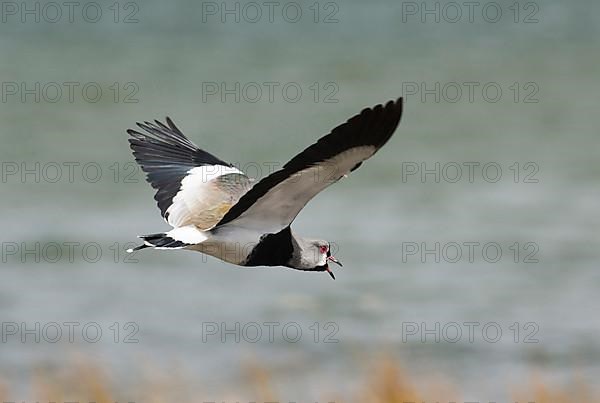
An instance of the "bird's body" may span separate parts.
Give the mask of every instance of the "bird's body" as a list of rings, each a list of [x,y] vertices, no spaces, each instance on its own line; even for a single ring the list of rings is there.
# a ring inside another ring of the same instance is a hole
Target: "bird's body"
[[[174,229],[167,232],[143,236],[144,244],[134,250],[150,247],[158,249],[187,249],[201,252],[233,264],[243,266],[284,266],[306,271],[327,271],[333,277],[327,262],[339,263],[331,254],[328,241],[304,239],[293,234],[290,225],[302,208],[319,192],[357,168],[387,142],[398,125],[402,111],[402,99],[363,111],[299,154],[277,171],[264,178],[253,186],[251,179],[234,166],[200,149],[187,139],[168,117],[166,125],[161,122],[138,124],[146,133],[129,130],[131,147],[136,160],[147,175],[147,179],[157,191],[155,197],[163,217]]]

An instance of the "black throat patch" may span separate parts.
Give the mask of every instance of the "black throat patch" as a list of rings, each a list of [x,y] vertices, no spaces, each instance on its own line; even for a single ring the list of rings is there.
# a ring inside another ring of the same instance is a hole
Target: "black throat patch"
[[[289,226],[275,234],[266,234],[261,237],[259,242],[253,249],[249,255],[244,265],[247,266],[287,266],[293,254],[293,248],[291,231]]]

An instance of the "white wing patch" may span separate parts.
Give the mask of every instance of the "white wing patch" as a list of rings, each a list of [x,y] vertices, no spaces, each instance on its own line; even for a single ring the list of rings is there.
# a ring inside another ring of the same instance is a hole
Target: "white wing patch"
[[[168,217],[166,222],[175,227],[183,227],[192,224],[202,231],[213,227],[250,187],[250,179],[242,172],[234,167],[219,165],[204,165],[189,170],[187,175],[182,181],[180,189],[173,199],[173,203],[167,210]]]
[[[176,228],[166,233],[167,236],[173,239],[189,244],[198,244],[206,240],[207,238],[206,234],[198,229],[195,225],[187,226]]]

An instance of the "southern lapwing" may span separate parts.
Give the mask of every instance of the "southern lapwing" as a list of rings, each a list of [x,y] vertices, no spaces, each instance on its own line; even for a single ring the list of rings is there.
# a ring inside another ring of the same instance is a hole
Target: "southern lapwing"
[[[312,198],[331,184],[348,175],[379,150],[394,133],[402,115],[402,98],[369,108],[339,126],[297,155],[282,167],[253,185],[251,179],[234,166],[200,149],[177,128],[170,118],[166,118],[166,123],[136,123],[145,133],[128,129],[130,147],[137,162],[147,175],[147,180],[157,192],[154,197],[163,217],[173,228],[169,232],[140,236],[145,243],[127,252],[150,247],[157,249],[187,249],[201,252],[239,266],[283,266],[306,271],[327,272],[335,279],[328,263],[342,264],[330,253],[330,243],[326,241],[301,238],[291,231],[290,226],[297,215]]]

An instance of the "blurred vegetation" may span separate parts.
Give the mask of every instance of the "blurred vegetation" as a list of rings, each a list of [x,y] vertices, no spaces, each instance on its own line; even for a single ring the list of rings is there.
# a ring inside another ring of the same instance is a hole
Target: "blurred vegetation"
[[[357,383],[358,392],[351,396],[341,395],[334,390],[323,390],[320,402],[419,403],[463,402],[471,399],[464,400],[453,386],[442,380],[426,381],[412,377],[405,371],[401,364],[385,357],[381,357],[366,377]],[[112,403],[122,401],[119,397],[124,395],[101,367],[81,363],[77,361],[65,372],[57,373],[46,370],[38,370],[31,380],[29,401],[42,402],[81,402]],[[589,403],[600,401],[600,395],[581,380],[575,379],[568,386],[560,386],[533,376],[528,381],[509,390],[510,402],[519,403]],[[159,375],[146,373],[145,378],[127,392],[126,396],[136,396],[140,402],[192,401],[211,401],[198,397],[197,383],[184,375],[172,373]],[[284,402],[296,400],[284,399],[282,394],[278,392],[268,369],[255,363],[245,367],[247,387],[253,391],[251,399],[242,399],[238,392],[230,391],[229,397],[216,400],[224,402]],[[11,395],[10,386],[0,382],[0,402],[23,401]],[[234,384],[233,390],[242,385]],[[490,399],[481,402],[495,401]]]

